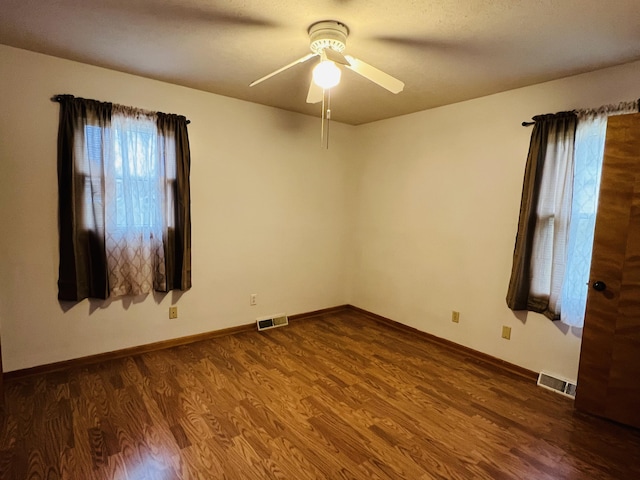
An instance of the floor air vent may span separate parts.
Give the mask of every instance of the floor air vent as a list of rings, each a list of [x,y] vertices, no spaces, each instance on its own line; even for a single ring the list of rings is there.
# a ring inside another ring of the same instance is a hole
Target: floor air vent
[[[537,385],[542,387],[572,398],[575,398],[576,390],[576,383],[542,372],[540,372],[537,383]]]
[[[260,331],[272,328],[288,325],[288,317],[284,314],[278,314],[265,317],[257,318],[257,325],[258,331]]]

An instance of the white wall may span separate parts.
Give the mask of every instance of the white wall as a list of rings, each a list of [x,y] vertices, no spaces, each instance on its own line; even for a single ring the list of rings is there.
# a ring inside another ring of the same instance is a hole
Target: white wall
[[[361,147],[351,194],[355,210],[350,273],[352,304],[411,326],[535,371],[545,370],[574,380],[577,376],[581,329],[568,329],[537,314],[515,314],[506,307],[506,296],[517,224],[522,183],[531,130],[520,125],[534,115],[636,99],[640,94],[640,62],[520,89],[358,127],[358,137]],[[510,341],[501,338],[502,325],[513,327]],[[451,310],[460,311],[460,324],[451,323]]]
[[[319,119],[24,51],[0,45],[0,219],[3,230],[0,236],[0,316],[4,370],[10,371],[248,323],[258,316],[281,312],[296,314],[347,303],[344,273],[347,225],[345,167],[350,157],[352,127],[337,124],[332,127],[331,150],[319,148]],[[67,311],[57,300],[57,215],[56,144],[59,106],[49,99],[60,92],[148,109],[182,114],[190,119],[192,210],[193,288],[182,295],[153,296],[105,302],[84,300]],[[168,308],[173,302],[179,306],[179,319],[168,320]],[[249,294],[258,293],[258,306],[249,306]]]
[[[0,220],[5,231],[0,236],[0,321],[4,367],[8,371],[249,323],[260,315],[284,311],[293,314],[349,303],[535,371],[546,370],[571,378],[576,377],[581,331],[564,329],[536,314],[515,316],[504,304],[516,230],[523,172],[531,130],[520,126],[520,122],[540,113],[593,106],[637,98],[640,81],[640,62],[357,127],[334,124],[330,151],[318,148],[318,119],[11,48],[0,45]],[[105,302],[83,301],[67,310],[56,301],[58,261],[56,155],[58,105],[48,99],[59,92],[185,115],[193,121],[189,127],[192,156],[193,286],[189,293]],[[513,328],[511,341],[500,339],[502,324]],[[168,320],[168,305],[179,305],[179,319]],[[460,324],[450,322],[451,310],[461,311]],[[257,307],[248,306],[249,293],[259,294]]]

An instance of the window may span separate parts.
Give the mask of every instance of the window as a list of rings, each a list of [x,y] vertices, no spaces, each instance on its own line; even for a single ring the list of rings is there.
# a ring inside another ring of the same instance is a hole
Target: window
[[[628,102],[614,106],[606,106],[596,110],[574,111],[536,117],[526,167],[519,222],[507,303],[511,309],[535,311],[572,326],[583,327],[589,277],[607,120],[610,115],[638,112],[638,102]]]
[[[190,236],[189,151],[185,117],[143,111],[133,108],[64,96],[60,96],[61,116],[59,133],[60,255],[59,298],[63,300],[78,300],[88,297],[105,298],[109,296],[138,295],[177,288],[185,290],[191,287],[190,260]]]
[[[573,161],[573,148],[577,117],[572,111],[553,115],[545,115],[536,117],[527,161],[513,264],[507,299],[508,306],[514,310],[527,310],[541,313],[553,320],[559,319],[562,281],[564,275],[566,256],[566,242],[569,227]]]

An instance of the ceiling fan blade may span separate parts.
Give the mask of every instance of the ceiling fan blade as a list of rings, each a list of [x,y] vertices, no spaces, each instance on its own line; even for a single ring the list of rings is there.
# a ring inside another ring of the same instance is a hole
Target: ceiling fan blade
[[[377,36],[372,38],[374,40],[397,46],[413,48],[424,51],[454,54],[467,54],[474,55],[476,50],[470,45],[459,42],[454,42],[436,38],[416,37],[394,36]]]
[[[348,55],[344,57],[349,61],[348,68],[393,93],[396,94],[402,91],[404,87],[404,83],[388,74],[354,57]]]
[[[290,63],[279,69],[273,72],[250,83],[249,87],[252,87],[280,73],[300,63],[306,62],[308,60],[318,55],[314,53],[310,53],[295,61]]]
[[[310,83],[308,94],[306,102],[312,104],[318,103],[322,101],[324,94],[324,90],[313,81],[313,78]]]
[[[327,59],[332,61],[335,63],[341,64],[346,66],[350,65],[349,61],[339,52],[330,48],[324,48],[323,52]]]
[[[261,16],[250,15],[238,9],[231,10],[212,5],[216,2],[188,2],[164,1],[161,5],[157,5],[158,2],[140,0],[136,2],[108,1],[97,4],[91,8],[117,12],[128,16],[132,15],[160,20],[166,22],[188,22],[192,24],[213,24],[225,27],[245,26],[250,27],[279,27],[280,24]]]

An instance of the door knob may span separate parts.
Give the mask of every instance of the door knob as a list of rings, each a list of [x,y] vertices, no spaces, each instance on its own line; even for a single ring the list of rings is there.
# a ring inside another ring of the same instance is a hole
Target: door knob
[[[605,282],[599,281],[595,281],[592,286],[594,290],[599,291],[603,291],[606,289],[606,285]]]

